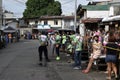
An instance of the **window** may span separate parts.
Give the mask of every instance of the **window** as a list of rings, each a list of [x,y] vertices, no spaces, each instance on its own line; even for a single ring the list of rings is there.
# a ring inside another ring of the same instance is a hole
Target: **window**
[[[44,22],[44,25],[47,25],[48,23],[48,21],[46,19]]]
[[[58,25],[58,20],[54,20],[54,25]]]

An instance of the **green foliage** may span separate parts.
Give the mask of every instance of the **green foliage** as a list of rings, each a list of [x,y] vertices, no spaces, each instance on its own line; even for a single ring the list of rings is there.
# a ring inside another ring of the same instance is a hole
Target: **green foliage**
[[[82,10],[82,5],[80,3],[77,9],[77,14],[80,10],[81,8]]]
[[[52,0],[28,0],[26,3],[26,8],[23,14],[23,17],[27,18],[31,18],[43,16],[47,15],[50,16],[57,15],[61,15],[62,13],[61,6],[60,2]]]

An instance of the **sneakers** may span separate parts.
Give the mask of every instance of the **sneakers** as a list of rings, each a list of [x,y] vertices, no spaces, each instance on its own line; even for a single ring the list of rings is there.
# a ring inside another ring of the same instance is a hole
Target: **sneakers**
[[[51,62],[50,59],[45,60],[48,62]]]
[[[57,62],[59,59],[60,61],[60,57],[56,57]]]
[[[41,61],[38,65],[42,66],[43,65]]]
[[[75,67],[72,69],[79,70],[82,68],[80,67]]]
[[[71,55],[69,54],[65,55],[68,57]]]

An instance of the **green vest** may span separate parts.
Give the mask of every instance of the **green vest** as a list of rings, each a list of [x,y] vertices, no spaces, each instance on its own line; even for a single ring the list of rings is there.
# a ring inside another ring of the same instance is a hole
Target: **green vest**
[[[56,38],[55,42],[56,40],[56,44],[60,44],[61,40],[61,36],[60,35],[56,35],[55,40]]]
[[[66,36],[64,34],[62,37],[62,44],[65,44],[66,40]]]
[[[75,43],[76,43],[75,47],[75,51],[81,51],[82,49],[82,42],[75,38]]]

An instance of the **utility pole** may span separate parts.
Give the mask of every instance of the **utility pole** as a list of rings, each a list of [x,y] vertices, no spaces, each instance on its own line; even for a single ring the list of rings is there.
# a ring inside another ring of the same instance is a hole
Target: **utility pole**
[[[77,6],[77,0],[75,0],[75,7],[74,18],[74,30],[76,33],[76,28],[77,16],[76,12]]]
[[[3,16],[2,11],[2,0],[0,0],[0,30],[2,26],[2,14]]]

